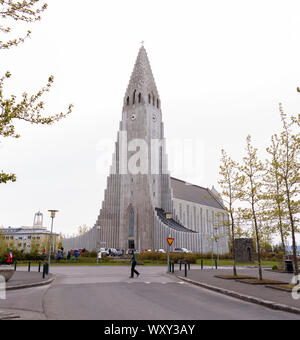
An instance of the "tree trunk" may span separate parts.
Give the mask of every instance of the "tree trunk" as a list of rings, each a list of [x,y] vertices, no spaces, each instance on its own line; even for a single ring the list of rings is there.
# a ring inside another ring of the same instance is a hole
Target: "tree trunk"
[[[289,216],[291,225],[292,236],[293,248],[293,253],[294,271],[294,275],[297,276],[298,276],[299,271],[298,266],[297,255],[297,251],[295,235],[295,229],[293,215],[291,207],[290,196],[287,180],[285,179],[287,194],[287,203],[289,212]]]
[[[257,221],[254,204],[252,200],[252,210],[255,227],[256,236],[257,248],[258,259],[259,273],[259,280],[263,280],[262,270],[261,257],[260,240],[259,236],[259,232],[258,228]]]
[[[229,214],[231,215],[231,219],[232,223],[231,222],[232,230],[232,245],[233,261],[233,275],[236,276],[237,276],[236,261],[235,245],[235,241],[234,224],[234,220],[232,212]]]

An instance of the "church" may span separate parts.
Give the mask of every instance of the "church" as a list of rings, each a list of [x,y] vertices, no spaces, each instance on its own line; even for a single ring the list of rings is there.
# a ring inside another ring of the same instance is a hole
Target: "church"
[[[180,248],[185,248],[194,252],[208,253],[212,251],[224,254],[229,252],[228,216],[222,200],[214,188],[210,189],[191,184],[176,178],[172,178],[169,174],[165,147],[164,126],[162,119],[161,100],[155,82],[146,50],[143,45],[139,51],[123,102],[122,118],[120,124],[113,159],[101,209],[94,226],[87,234],[71,239],[64,239],[64,249],[85,248],[89,250],[95,250],[101,247],[114,248],[125,250],[133,248],[141,251],[145,250],[168,249],[167,237],[175,238],[171,249]]]

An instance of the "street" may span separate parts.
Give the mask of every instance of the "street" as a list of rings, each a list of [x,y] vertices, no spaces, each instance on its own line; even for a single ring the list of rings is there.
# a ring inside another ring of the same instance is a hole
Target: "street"
[[[257,305],[248,303],[219,294],[182,282],[174,277],[167,275],[165,267],[137,267],[141,274],[139,278],[129,279],[130,268],[118,266],[74,266],[72,267],[51,267],[52,272],[56,274],[56,279],[52,285],[48,286],[7,292],[7,300],[0,300],[0,310],[14,312],[19,315],[21,319],[60,319],[117,320],[169,320],[250,319],[299,320],[299,316],[287,313],[270,310]]]

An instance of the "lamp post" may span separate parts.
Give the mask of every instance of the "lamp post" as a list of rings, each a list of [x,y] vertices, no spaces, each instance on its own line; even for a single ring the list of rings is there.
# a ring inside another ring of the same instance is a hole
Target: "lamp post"
[[[53,222],[56,214],[58,211],[59,210],[47,210],[50,212],[51,220],[52,218],[51,229],[49,245],[49,249],[48,264],[48,272],[50,272],[51,253],[52,243],[53,226]]]

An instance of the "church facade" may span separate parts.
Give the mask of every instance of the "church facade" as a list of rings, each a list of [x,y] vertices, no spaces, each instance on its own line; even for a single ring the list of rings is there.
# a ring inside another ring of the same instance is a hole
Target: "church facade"
[[[171,177],[168,171],[167,157],[165,149],[164,127],[162,119],[161,100],[155,82],[148,57],[143,45],[139,52],[124,99],[122,115],[113,160],[101,209],[94,226],[88,233],[77,238],[64,240],[64,248],[85,248],[90,250],[102,247],[123,249],[124,250],[132,248],[143,250],[167,249],[167,237],[175,238],[172,248],[186,248],[194,252],[209,252],[217,248],[220,254],[229,252],[228,245],[228,216],[222,201],[214,190],[199,187]]]

